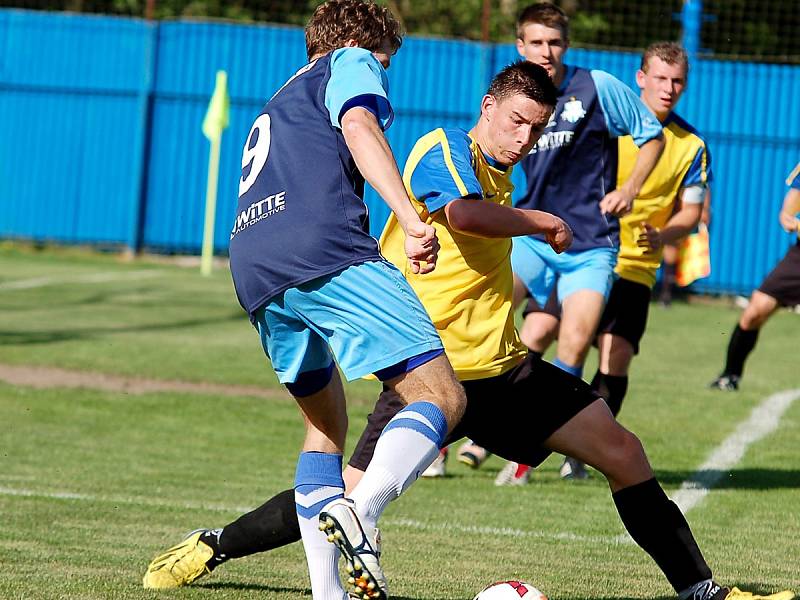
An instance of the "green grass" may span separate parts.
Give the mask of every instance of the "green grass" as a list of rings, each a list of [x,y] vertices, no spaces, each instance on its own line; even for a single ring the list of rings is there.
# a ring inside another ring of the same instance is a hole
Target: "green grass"
[[[127,394],[88,389],[38,389],[0,384],[0,598],[273,598],[281,600],[309,596],[303,555],[299,545],[229,563],[195,585],[172,593],[145,592],[140,577],[149,559],[193,527],[221,525],[291,484],[303,426],[293,403],[276,384],[252,327],[237,305],[228,274],[222,269],[206,280],[196,270],[147,261],[124,263],[114,257],[74,251],[40,252],[0,246],[0,364],[49,366],[127,376],[262,387],[276,391],[267,398],[173,393]],[[671,598],[671,589],[649,558],[636,547],[615,540],[623,531],[602,478],[596,472],[588,482],[568,484],[557,479],[558,460],[549,458],[524,489],[493,488],[492,479],[504,462],[494,457],[477,473],[451,461],[445,480],[422,481],[389,508],[383,520],[385,560],[394,598],[429,600],[469,599],[487,582],[508,578],[527,579],[555,599]],[[650,326],[635,364],[621,421],[639,434],[668,492],[677,489],[763,398],[775,392],[798,387],[797,351],[800,317],[782,311],[766,326],[738,394],[713,393],[703,387],[718,371],[737,312],[723,305],[676,305],[668,311],[652,306]],[[688,517],[714,572],[721,581],[763,591],[800,587],[800,426],[800,400],[789,409],[775,434],[751,446],[742,460]],[[352,399],[350,449],[378,390],[374,382],[347,385]],[[10,287],[17,281],[51,277],[51,284],[23,289]],[[106,281],[91,281],[98,273],[114,277]]]

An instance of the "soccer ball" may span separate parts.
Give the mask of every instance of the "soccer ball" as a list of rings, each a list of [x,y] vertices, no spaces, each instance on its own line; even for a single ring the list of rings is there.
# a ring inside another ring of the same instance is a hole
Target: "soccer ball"
[[[548,600],[544,594],[531,584],[524,582],[511,580],[493,583],[477,594],[473,600]]]

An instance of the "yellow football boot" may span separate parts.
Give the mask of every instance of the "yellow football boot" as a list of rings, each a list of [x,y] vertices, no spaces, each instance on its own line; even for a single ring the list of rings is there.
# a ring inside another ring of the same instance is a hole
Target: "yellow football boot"
[[[756,595],[752,593],[743,591],[733,586],[724,600],[792,600],[795,596],[794,592],[787,590],[769,595]]]
[[[181,543],[170,548],[155,558],[149,565],[143,579],[143,587],[149,589],[170,589],[187,585],[212,571],[206,564],[214,555],[213,549],[199,538],[208,530],[202,529],[191,532]]]

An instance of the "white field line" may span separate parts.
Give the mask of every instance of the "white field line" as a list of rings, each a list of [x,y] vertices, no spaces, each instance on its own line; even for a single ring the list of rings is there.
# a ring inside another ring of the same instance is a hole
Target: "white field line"
[[[9,281],[0,284],[0,291],[13,290],[30,289],[52,285],[78,283],[102,283],[121,280],[134,279],[141,279],[159,277],[164,273],[154,270],[136,270],[138,271],[120,272],[106,272],[94,273],[83,275],[60,277],[42,277]]]
[[[765,399],[709,457],[692,478],[683,483],[673,499],[685,513],[697,505],[724,473],[739,462],[750,445],[762,439],[777,429],[782,417],[794,401],[800,398],[800,389],[777,393]],[[568,532],[546,533],[539,531],[460,524],[455,522],[442,522],[432,523],[402,518],[387,518],[382,521],[387,525],[423,531],[488,535],[500,537],[530,538],[609,545],[633,543],[627,534],[615,536],[584,536]],[[100,496],[62,491],[40,491],[0,486],[0,495],[79,501],[151,506],[181,510],[206,510],[233,513],[247,512],[252,508],[229,505],[208,504],[196,502],[172,502],[150,498],[113,496]]]
[[[383,525],[429,532],[476,534],[487,536],[521,538],[531,538],[583,543],[612,544],[627,543],[619,536],[584,536],[568,532],[550,533],[512,528],[466,525],[450,522],[438,522],[434,523],[402,518],[386,518],[381,521]],[[73,501],[98,502],[120,505],[135,505],[174,509],[179,511],[186,510],[204,510],[238,514],[250,511],[253,507],[201,503],[197,502],[172,502],[149,498],[93,495],[61,491],[42,491],[0,486],[0,495]]]
[[[709,491],[723,476],[727,472],[741,460],[749,446],[769,435],[777,429],[783,416],[795,400],[800,399],[800,389],[784,391],[771,395],[754,408],[748,419],[739,424],[735,431],[722,442],[709,456],[690,479],[684,482],[679,490],[671,497],[684,513],[693,508],[705,498]]]

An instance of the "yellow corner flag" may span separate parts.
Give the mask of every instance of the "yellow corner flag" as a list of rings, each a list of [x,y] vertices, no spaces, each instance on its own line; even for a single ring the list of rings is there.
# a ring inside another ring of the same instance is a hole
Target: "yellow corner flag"
[[[221,137],[223,129],[226,129],[229,123],[229,115],[230,101],[227,90],[227,73],[221,70],[216,72],[216,85],[205,116],[202,126],[203,135],[210,140]]]
[[[230,101],[227,91],[227,72],[219,70],[216,75],[216,85],[202,125],[202,132],[210,142],[210,148],[204,229],[201,259],[201,273],[206,276],[211,275],[213,254],[213,245],[220,152],[222,132],[228,126]]]

